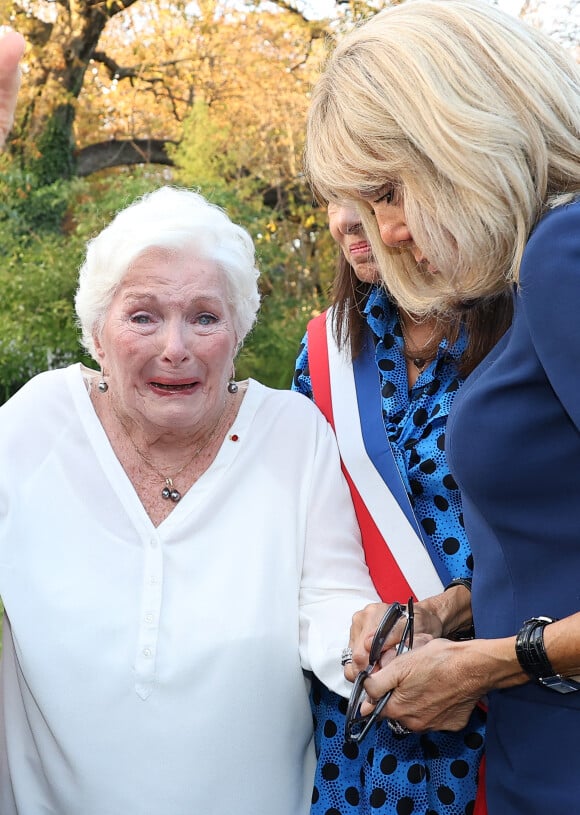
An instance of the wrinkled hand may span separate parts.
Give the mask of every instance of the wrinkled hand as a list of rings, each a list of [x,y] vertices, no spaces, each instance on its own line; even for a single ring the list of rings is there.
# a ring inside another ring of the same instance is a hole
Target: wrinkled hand
[[[377,700],[393,687],[394,691],[381,716],[397,720],[412,731],[437,730],[460,730],[465,726],[475,705],[493,684],[487,669],[485,655],[478,654],[476,641],[456,643],[442,638],[432,639],[419,649],[407,652],[373,674],[365,681],[365,689],[369,700]],[[367,701],[362,704],[361,715],[367,715],[374,706],[371,701]]]
[[[381,603],[374,603],[367,606],[353,616],[349,644],[353,652],[353,661],[345,666],[345,676],[350,681],[354,681],[358,673],[366,668],[369,663],[369,655],[374,634],[387,608],[387,604]],[[442,624],[438,617],[430,611],[422,607],[420,603],[414,603],[414,649],[435,637],[440,637],[442,633]],[[380,665],[385,666],[395,655],[395,647],[400,641],[405,625],[405,619],[401,619],[395,626],[385,641]]]
[[[23,37],[13,30],[0,27],[0,149],[3,145],[13,123],[17,95],[20,83],[20,77],[19,62],[25,49],[25,41]]]
[[[365,669],[369,662],[369,654],[374,634],[387,608],[387,603],[372,603],[354,614],[350,634],[349,644],[353,653],[352,662],[346,664],[344,670],[345,676],[349,681],[353,682],[360,671]]]

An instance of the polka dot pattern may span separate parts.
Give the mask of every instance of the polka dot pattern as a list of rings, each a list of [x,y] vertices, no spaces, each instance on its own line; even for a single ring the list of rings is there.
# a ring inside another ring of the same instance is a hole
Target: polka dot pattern
[[[458,733],[430,733],[395,736],[385,723],[379,723],[360,746],[344,744],[345,702],[314,679],[311,696],[318,761],[311,815],[472,815],[477,784],[477,773],[483,749],[485,716],[480,709],[475,710],[466,729]],[[445,445],[445,427],[454,396],[462,383],[457,374],[456,362],[466,346],[464,336],[451,348],[443,340],[437,357],[419,376],[409,392],[402,337],[396,310],[380,288],[371,291],[366,309],[367,320],[375,341],[377,367],[385,426],[399,471],[420,524],[431,557],[444,583],[457,576],[470,576],[473,564],[464,529],[460,493],[446,462]],[[312,398],[308,364],[308,345],[305,337],[296,366],[293,388]]]
[[[347,758],[344,751],[344,714],[338,711],[338,697],[314,678],[311,694],[311,704],[317,720],[324,723],[314,731],[318,761],[312,802],[311,815],[400,815],[472,815],[477,786],[477,774],[484,744],[485,714],[478,708],[474,711],[466,728],[459,733],[441,732],[395,736],[385,723],[380,723],[369,734],[360,749]],[[330,740],[325,736],[327,721],[333,721],[335,734]]]
[[[419,376],[409,393],[403,339],[396,310],[383,291],[376,287],[370,294],[366,309],[367,320],[375,341],[376,356],[383,402],[383,417],[399,470],[415,512],[422,525],[433,560],[440,575],[469,576],[467,561],[470,551],[460,518],[462,510],[459,491],[449,471],[445,451],[445,427],[453,399],[462,382],[457,373],[456,362],[465,349],[466,338],[462,335],[454,346],[449,348],[445,340],[441,343],[437,357]]]
[[[457,484],[449,471],[445,451],[445,431],[447,419],[453,400],[462,382],[457,373],[457,361],[465,349],[467,339],[462,335],[451,348],[444,339],[435,358],[419,376],[409,392],[402,334],[399,325],[397,311],[382,289],[375,287],[371,290],[365,311],[374,341],[385,426],[397,465],[416,515],[420,522],[431,557],[444,583],[458,576],[471,576],[471,556],[463,524],[461,500]],[[297,361],[292,387],[313,399],[309,373],[307,337],[305,335]]]

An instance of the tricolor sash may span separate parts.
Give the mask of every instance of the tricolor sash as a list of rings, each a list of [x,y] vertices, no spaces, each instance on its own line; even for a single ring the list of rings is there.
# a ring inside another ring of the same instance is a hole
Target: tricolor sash
[[[397,466],[385,431],[373,343],[369,337],[364,348],[353,364],[348,349],[341,351],[337,346],[332,329],[332,314],[330,310],[310,321],[308,328],[308,359],[314,400],[334,429],[340,450],[343,471],[349,485],[360,529],[368,568],[379,595],[386,602],[399,601],[405,603],[410,596],[420,599],[442,592],[443,584],[424,545],[419,528]]]

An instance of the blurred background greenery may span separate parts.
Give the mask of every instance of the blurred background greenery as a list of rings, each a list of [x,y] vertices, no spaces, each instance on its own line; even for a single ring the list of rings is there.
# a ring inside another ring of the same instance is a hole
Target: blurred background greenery
[[[76,277],[86,241],[138,195],[166,183],[195,188],[226,209],[231,218],[248,228],[256,244],[261,272],[262,307],[257,325],[243,347],[237,366],[238,378],[252,376],[276,388],[290,385],[295,356],[308,319],[326,307],[337,255],[327,230],[326,213],[314,206],[300,168],[309,95],[327,49],[345,30],[382,8],[405,0],[142,0],[75,0],[71,5],[45,0],[0,0],[0,23],[9,23],[27,38],[22,85],[14,128],[0,163],[0,404],[37,372],[83,359],[72,311]],[[509,10],[541,25],[549,6],[554,31],[569,47],[578,49],[578,0],[554,13],[561,0],[509,0]],[[505,6],[508,0],[488,0]]]
[[[258,323],[242,349],[237,365],[238,378],[254,377],[274,387],[289,387],[294,360],[307,320],[326,306],[336,255],[327,231],[325,213],[315,207],[299,170],[309,89],[318,69],[325,39],[377,8],[377,2],[336,3],[333,19],[319,19],[299,10],[300,3],[217,0],[116,0],[95,5],[91,0],[75,2],[74,11],[48,0],[0,0],[0,22],[10,22],[28,41],[15,127],[0,163],[0,404],[37,372],[83,359],[72,309],[77,272],[88,239],[100,231],[113,215],[137,196],[165,183],[194,188],[225,208],[232,219],[246,227],[255,241],[261,273],[262,307]]]

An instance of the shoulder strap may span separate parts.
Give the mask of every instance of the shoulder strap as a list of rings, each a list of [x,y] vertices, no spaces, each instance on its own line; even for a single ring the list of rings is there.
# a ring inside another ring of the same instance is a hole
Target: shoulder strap
[[[308,357],[314,400],[333,427],[338,440],[344,472],[350,488],[360,528],[368,567],[378,592],[385,601],[397,600],[405,602],[411,594],[417,599],[442,591],[442,583],[418,533],[417,523],[399,474],[384,428],[374,354],[369,374],[369,348],[363,356],[361,372],[356,383],[350,355],[339,350],[334,339],[332,328],[332,314],[330,310],[310,322],[308,328]],[[375,418],[371,423],[374,429],[370,456],[363,437],[360,405],[364,405],[364,422],[368,420],[367,402],[380,418],[379,425]]]

